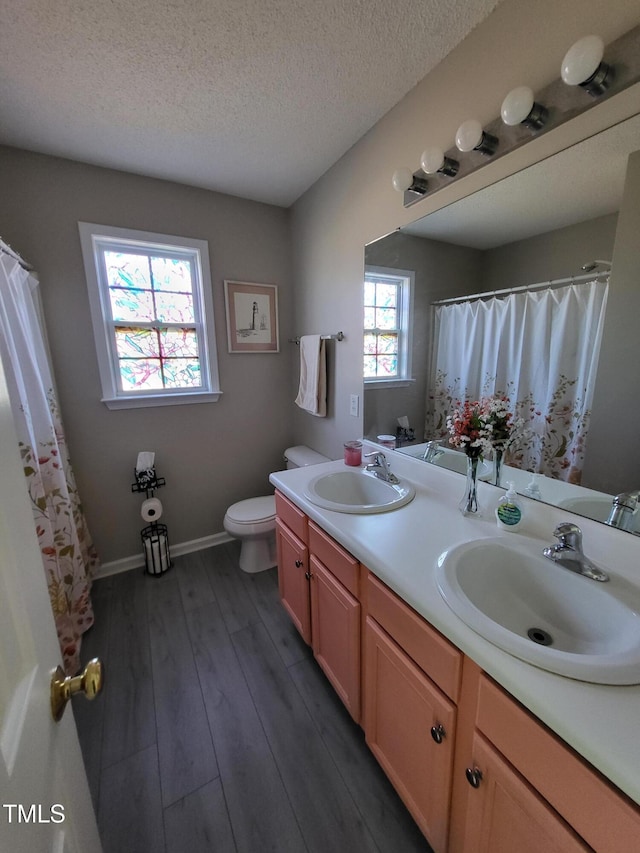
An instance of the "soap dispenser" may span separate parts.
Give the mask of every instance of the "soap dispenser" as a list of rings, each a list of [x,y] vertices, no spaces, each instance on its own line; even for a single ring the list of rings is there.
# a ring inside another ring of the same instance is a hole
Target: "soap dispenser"
[[[513,482],[507,483],[508,488],[505,494],[500,497],[495,513],[498,527],[509,530],[514,530],[520,525],[523,515],[523,511],[514,488]]]
[[[538,484],[539,474],[533,473],[532,472],[531,479],[527,485],[524,490],[525,494],[529,497],[536,500],[542,500],[541,492]]]

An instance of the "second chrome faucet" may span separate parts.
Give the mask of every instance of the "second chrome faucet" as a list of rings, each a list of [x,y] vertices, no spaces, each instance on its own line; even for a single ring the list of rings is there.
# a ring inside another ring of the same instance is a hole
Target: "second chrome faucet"
[[[582,530],[574,524],[569,522],[564,522],[557,526],[553,534],[560,542],[542,549],[544,556],[563,567],[596,581],[605,582],[609,580],[609,576],[595,565],[583,552],[582,545]]]

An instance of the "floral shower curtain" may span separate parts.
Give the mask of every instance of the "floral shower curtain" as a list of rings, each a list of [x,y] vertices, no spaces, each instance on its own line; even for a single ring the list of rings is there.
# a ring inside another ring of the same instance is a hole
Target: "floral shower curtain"
[[[61,422],[37,304],[37,279],[21,267],[17,260],[0,249],[0,355],[5,367],[22,460],[63,660],[67,674],[75,674],[79,668],[79,654],[82,634],[94,623],[90,596],[91,574],[99,563],[87,529],[70,462]]]
[[[446,419],[458,401],[496,395],[507,396],[513,414],[525,422],[520,441],[511,452],[509,462],[522,468],[574,483],[580,483],[609,285],[595,281],[553,289],[512,293],[506,297],[436,306],[435,312],[432,369],[424,436],[428,438],[447,436]]]

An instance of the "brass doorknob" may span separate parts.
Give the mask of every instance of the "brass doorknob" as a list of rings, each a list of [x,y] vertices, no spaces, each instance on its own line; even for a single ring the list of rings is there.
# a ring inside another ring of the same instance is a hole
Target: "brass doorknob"
[[[53,718],[57,723],[62,717],[67,703],[74,694],[82,692],[89,701],[93,699],[102,691],[104,680],[103,665],[99,658],[94,658],[88,662],[81,674],[75,677],[67,676],[59,665],[52,674],[50,694],[51,710]]]

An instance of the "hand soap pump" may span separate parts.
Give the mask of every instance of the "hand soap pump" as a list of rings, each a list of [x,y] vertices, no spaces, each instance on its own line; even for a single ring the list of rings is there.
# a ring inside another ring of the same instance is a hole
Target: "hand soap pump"
[[[525,488],[525,494],[530,498],[538,500],[542,500],[542,495],[538,483],[539,475],[535,473],[532,473],[530,481]]]
[[[520,525],[523,515],[522,507],[518,499],[515,491],[513,482],[509,482],[507,491],[499,500],[495,513],[498,527],[509,530],[514,530]]]

